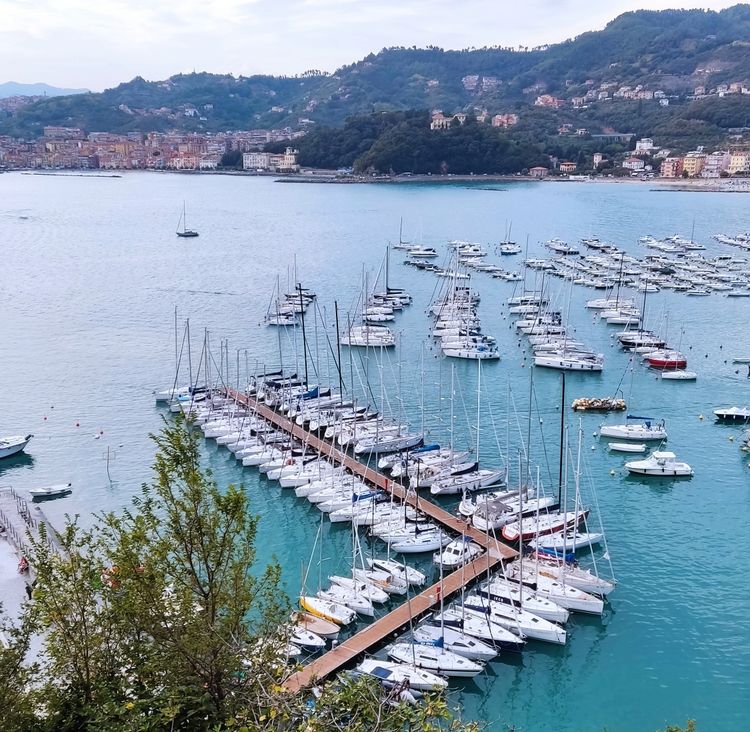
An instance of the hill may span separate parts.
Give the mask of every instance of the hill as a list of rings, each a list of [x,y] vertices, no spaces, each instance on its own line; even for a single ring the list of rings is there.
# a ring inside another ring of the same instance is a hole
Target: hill
[[[36,83],[30,84],[11,82],[0,83],[0,99],[5,98],[19,96],[25,96],[29,97],[42,96],[52,97],[87,93],[88,89],[70,89],[51,86],[45,83]]]
[[[164,81],[146,81],[140,77],[98,94],[50,98],[35,102],[0,120],[0,133],[36,137],[44,125],[80,126],[87,130],[121,132],[177,129],[211,131],[254,128],[307,127],[316,124],[341,126],[348,117],[376,112],[438,108],[450,113],[485,108],[491,113],[532,108],[540,94],[569,103],[586,98],[591,120],[607,116],[611,110],[597,111],[602,93],[611,99],[622,87],[660,95],[681,103],[697,87],[711,87],[738,82],[750,85],[750,5],[737,5],[719,12],[699,10],[635,11],[618,16],[604,28],[555,45],[533,49],[486,48],[457,51],[438,48],[388,48],[329,74],[313,71],[294,77],[253,76],[247,77],[201,73],[174,76]]]

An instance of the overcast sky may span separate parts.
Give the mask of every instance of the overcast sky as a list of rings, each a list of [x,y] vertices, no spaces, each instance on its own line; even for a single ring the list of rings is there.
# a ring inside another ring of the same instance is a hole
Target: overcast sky
[[[678,2],[667,0],[526,0],[243,0],[179,0],[175,2],[141,0],[0,0],[0,81],[43,82],[66,87],[84,87],[97,91],[140,75],[151,80],[163,79],[175,73],[196,70],[249,75],[255,73],[294,74],[309,69],[333,70],[386,46],[436,45],[449,48],[491,45],[536,45],[560,41],[591,29],[600,29],[617,14],[638,8],[661,9],[683,5],[719,9],[735,3],[710,0]]]

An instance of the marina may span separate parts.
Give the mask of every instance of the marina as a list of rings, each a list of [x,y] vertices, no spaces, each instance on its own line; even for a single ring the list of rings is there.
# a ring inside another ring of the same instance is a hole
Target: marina
[[[264,326],[275,281],[296,254],[301,283],[318,293],[319,310],[305,313],[312,384],[338,382],[333,307],[338,302],[342,333],[358,312],[363,261],[373,287],[388,238],[397,241],[399,216],[405,215],[405,237],[438,254],[424,260],[451,272],[449,240],[467,239],[487,252],[480,267],[459,265],[452,280],[481,294],[475,309],[483,335],[494,339],[499,358],[482,361],[481,418],[475,419],[477,360],[447,356],[431,336],[433,291],[451,278],[401,264],[407,253],[391,251],[391,282],[411,293],[414,303],[382,325],[395,334],[387,355],[363,338],[364,346],[341,345],[343,377],[375,411],[384,400],[394,421],[408,416],[409,432],[424,433],[424,446],[453,444],[472,461],[480,431],[480,465],[517,474],[518,451],[527,447],[546,487],[556,493],[561,409],[559,372],[533,367],[535,333],[519,334],[509,301],[526,291],[545,292],[551,310],[560,312],[567,356],[584,360],[604,356],[601,372],[567,372],[565,410],[572,451],[582,424],[582,491],[590,501],[591,478],[619,584],[599,616],[570,615],[565,648],[533,641],[523,654],[501,653],[476,677],[451,679],[450,688],[468,716],[539,730],[599,730],[626,713],[620,699],[623,692],[643,700],[632,714],[634,727],[656,728],[688,714],[729,732],[738,726],[745,712],[743,680],[750,642],[742,630],[740,589],[727,581],[732,556],[746,547],[744,493],[750,478],[742,418],[715,422],[714,411],[748,404],[746,355],[748,300],[718,288],[702,298],[668,287],[646,293],[645,327],[684,356],[696,379],[671,379],[622,347],[614,332],[633,331],[634,325],[609,324],[585,302],[616,299],[619,260],[609,258],[607,288],[600,289],[523,265],[523,260],[557,260],[545,243],[556,238],[581,250],[554,267],[566,273],[592,251],[579,242],[594,232],[632,257],[643,274],[648,253],[671,260],[677,256],[636,241],[649,230],[659,244],[678,226],[662,209],[668,197],[680,208],[682,193],[653,195],[621,185],[513,186],[501,193],[456,186],[276,186],[270,180],[162,177],[131,174],[115,180],[119,192],[107,192],[93,179],[67,180],[54,229],[50,218],[20,219],[59,180],[41,176],[1,176],[8,207],[3,219],[15,298],[6,303],[4,373],[24,374],[23,389],[9,391],[3,434],[35,435],[23,452],[0,462],[0,481],[30,500],[32,488],[73,483],[72,494],[42,504],[53,526],[70,514],[122,507],[148,477],[154,451],[146,433],[157,431],[168,409],[154,409],[152,390],[171,390],[174,346],[170,325],[173,308],[191,321],[195,363],[205,327],[210,330],[218,368],[221,339],[228,342],[230,396],[259,412],[244,389],[245,378],[279,362],[280,340],[287,372],[303,373],[300,313],[279,328]],[[279,558],[291,600],[301,593],[300,564],[309,560],[321,514],[257,470],[242,467],[217,440],[208,439],[203,454],[219,485],[243,483],[260,518],[258,562]],[[306,664],[291,686],[352,665],[419,617],[436,610],[437,571],[430,554],[399,557],[429,577],[425,585],[399,598],[343,635],[336,648]],[[740,280],[747,270],[732,269],[747,253],[739,246],[712,238],[721,231],[734,240],[749,227],[739,198],[691,192],[679,227],[711,266],[707,284],[722,284],[716,273]],[[345,451],[272,410],[262,416],[357,473],[368,486],[388,490],[459,536],[467,531],[478,544],[488,535],[454,514],[462,495],[415,495],[374,467],[380,458]],[[595,438],[602,425],[625,425],[629,414],[665,423],[669,442],[649,441],[647,450],[671,450],[694,469],[691,481],[628,476],[623,464],[643,457],[608,445],[623,445],[623,433]],[[351,575],[351,522],[323,521],[322,575]],[[190,220],[200,231],[200,249],[187,253],[163,212],[181,210],[186,197]],[[694,569],[695,539],[715,535],[717,563],[709,578]],[[717,585],[729,602],[722,617],[702,605],[700,595]],[[632,274],[621,295],[643,310],[642,275]],[[462,569],[480,579],[501,562],[487,553]],[[520,253],[495,251],[510,214]],[[441,595],[461,595],[462,571],[445,572]],[[134,221],[133,240],[127,248],[112,233]],[[306,223],[306,239],[284,218],[287,210]],[[614,400],[599,405],[573,412],[575,399]],[[741,628],[730,648],[707,642]],[[599,528],[569,533],[571,541],[592,541]],[[520,282],[493,276],[491,265],[520,274]],[[115,217],[94,237],[85,228],[111,215]],[[249,215],[242,201],[250,190],[260,218]],[[28,312],[41,308],[50,314],[29,326]],[[689,673],[674,672],[686,653],[692,654]],[[34,281],[40,276],[55,284],[40,295]],[[649,643],[655,650],[647,665],[637,650]],[[646,533],[663,547],[658,553],[644,547]],[[47,354],[46,345],[57,335],[58,353]],[[539,221],[540,209],[550,212],[550,221]],[[574,509],[572,473],[568,509]]]

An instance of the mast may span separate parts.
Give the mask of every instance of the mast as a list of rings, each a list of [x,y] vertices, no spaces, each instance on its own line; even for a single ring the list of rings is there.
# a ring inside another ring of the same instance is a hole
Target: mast
[[[307,350],[306,341],[305,318],[305,313],[303,300],[301,283],[297,283],[297,289],[299,293],[299,298],[301,313],[301,319],[303,342],[303,354],[305,374],[305,388],[309,389],[308,373]],[[295,272],[296,270],[296,261],[295,263]]]
[[[176,379],[178,378],[179,362],[178,332],[178,314],[177,307],[175,304],[174,311],[174,336],[175,358],[175,369]]]
[[[341,366],[341,345],[340,340],[339,317],[337,301],[334,301],[335,312],[336,332],[337,354],[338,358],[337,365],[339,380],[340,393],[343,399],[344,390],[343,389],[343,380]]]
[[[189,318],[186,321],[186,331],[188,355],[189,382],[189,384],[192,388],[193,385],[192,364],[191,352],[190,339],[190,323]]]
[[[561,499],[563,480],[563,465],[564,443],[565,417],[565,389],[566,383],[565,376],[565,372],[561,370],[561,380],[562,384],[561,395],[560,441],[559,471],[558,482],[558,504],[560,503]]]

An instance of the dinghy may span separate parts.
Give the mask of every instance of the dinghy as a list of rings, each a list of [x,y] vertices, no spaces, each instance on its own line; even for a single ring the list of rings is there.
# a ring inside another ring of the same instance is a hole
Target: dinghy
[[[65,484],[58,484],[49,486],[29,489],[29,492],[34,499],[45,498],[52,498],[66,495],[72,492],[72,483],[67,483]]]
[[[638,453],[645,453],[648,447],[644,444],[619,443],[612,442],[608,444],[609,450],[615,452]]]

